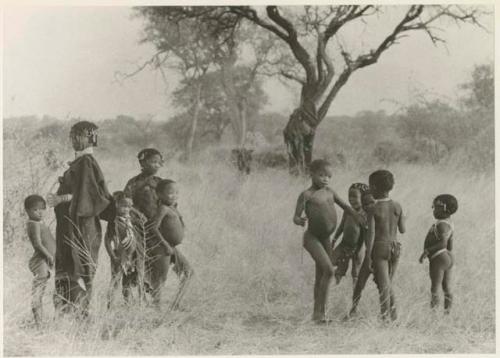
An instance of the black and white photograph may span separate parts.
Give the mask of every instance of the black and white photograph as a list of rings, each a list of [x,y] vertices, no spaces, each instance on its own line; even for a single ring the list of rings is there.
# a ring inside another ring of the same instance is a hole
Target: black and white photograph
[[[495,204],[495,8],[494,1],[445,3],[344,3],[336,2],[222,3],[123,2],[23,1],[2,4],[2,87],[3,279],[2,356],[124,356],[414,354],[492,354],[496,353]]]

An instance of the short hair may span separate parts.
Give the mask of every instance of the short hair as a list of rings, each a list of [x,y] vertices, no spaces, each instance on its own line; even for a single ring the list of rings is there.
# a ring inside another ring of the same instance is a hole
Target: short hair
[[[315,173],[328,167],[331,167],[331,163],[324,159],[316,159],[310,163],[309,170],[311,173]]]
[[[72,126],[70,130],[70,137],[73,137],[72,138],[76,136],[83,135],[88,138],[89,138],[89,144],[90,142],[93,146],[97,146],[97,132],[98,126],[92,122],[88,121],[79,121]]]
[[[370,186],[375,186],[378,190],[385,191],[391,191],[394,185],[394,177],[392,173],[390,171],[386,170],[378,170],[369,175],[369,182]]]
[[[353,190],[357,190],[363,195],[368,192],[369,192],[369,188],[367,184],[361,183],[354,183],[349,187],[349,191]]]
[[[126,195],[123,191],[115,191],[112,196],[115,203],[115,207],[119,202],[126,200],[130,201],[132,200],[128,197]]]
[[[46,207],[46,203],[45,199],[41,196],[36,194],[34,194],[26,197],[24,201],[24,207],[26,211],[32,208],[36,203],[40,203],[40,202],[44,204],[44,207]]]
[[[157,194],[162,192],[163,190],[171,185],[177,183],[173,180],[169,179],[161,179],[163,180],[159,181],[156,187],[156,192]]]
[[[458,202],[456,198],[452,195],[448,194],[441,194],[436,197],[433,201],[434,204],[442,204],[446,213],[451,215],[455,213],[457,211],[458,207]]]
[[[155,155],[158,155],[163,161],[163,157],[162,155],[157,149],[153,148],[144,148],[146,149],[142,149],[138,154],[137,157],[140,163],[141,161],[147,160]]]

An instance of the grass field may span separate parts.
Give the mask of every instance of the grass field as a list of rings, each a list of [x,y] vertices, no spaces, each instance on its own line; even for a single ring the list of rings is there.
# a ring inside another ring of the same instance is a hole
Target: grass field
[[[116,309],[105,311],[105,297],[110,275],[109,260],[102,246],[90,322],[77,322],[68,317],[48,322],[42,331],[33,328],[30,307],[31,275],[26,264],[32,252],[21,223],[10,230],[10,244],[4,246],[4,355],[111,355],[246,354],[434,353],[495,353],[494,188],[493,175],[472,174],[458,170],[442,170],[432,167],[398,165],[390,168],[397,181],[391,197],[400,201],[407,216],[407,233],[399,237],[403,247],[401,262],[395,278],[395,288],[399,309],[399,321],[385,325],[378,321],[378,295],[372,279],[368,283],[360,304],[361,318],[345,323],[341,320],[349,308],[353,288],[349,277],[336,286],[332,283],[329,300],[329,315],[334,322],[327,326],[317,326],[311,323],[314,263],[301,246],[302,228],[292,225],[292,215],[297,196],[309,183],[305,179],[293,178],[283,171],[267,170],[255,172],[245,179],[237,177],[233,169],[221,164],[200,161],[188,167],[173,163],[166,164],[159,175],[180,181],[180,210],[187,225],[186,238],[180,248],[194,267],[196,274],[180,310],[167,315],[150,307],[126,307],[120,299]],[[431,205],[434,196],[444,191],[457,195],[460,208],[453,218],[455,225],[455,261],[453,287],[455,300],[452,313],[447,316],[429,309],[430,284],[427,262],[418,264],[425,234],[433,221]],[[138,170],[133,157],[114,160],[97,156],[112,190],[120,189]],[[369,172],[378,168],[344,171],[335,169],[332,186],[346,200],[348,186],[353,182],[367,179]],[[165,309],[176,290],[177,278],[171,273],[163,296]],[[6,191],[4,202],[21,201],[27,192]],[[51,297],[53,282],[46,298],[46,316],[52,316]],[[6,185],[9,185],[9,161],[4,168]],[[53,215],[49,211],[47,221],[51,222]]]

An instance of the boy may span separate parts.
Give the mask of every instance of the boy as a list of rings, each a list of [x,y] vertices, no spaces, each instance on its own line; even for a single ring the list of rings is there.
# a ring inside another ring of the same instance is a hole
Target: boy
[[[335,272],[336,283],[339,284],[342,278],[347,272],[349,261],[352,261],[351,273],[354,287],[356,283],[364,253],[362,249],[363,245],[363,240],[366,235],[366,228],[355,221],[355,219],[348,214],[344,213],[341,221],[332,242],[332,262],[337,268]],[[368,191],[368,185],[361,183],[355,183],[350,186],[348,193],[348,199],[352,208],[361,215],[366,216],[362,206],[362,195]],[[335,243],[339,236],[343,235],[341,243],[334,248]]]
[[[364,218],[356,212],[335,193],[328,185],[330,179],[332,175],[332,169],[329,162],[319,159],[310,163],[311,187],[300,194],[297,202],[293,222],[297,225],[305,226],[306,222],[308,223],[303,239],[303,246],[308,251],[315,262],[316,268],[314,291],[314,300],[313,321],[320,323],[328,323],[329,321],[326,317],[326,305],[329,286],[334,270],[331,260],[331,248],[330,237],[336,229],[337,217],[334,204],[337,204],[351,215],[359,222],[364,223]],[[301,216],[304,211],[307,218]]]
[[[39,326],[43,317],[42,312],[43,307],[42,300],[47,284],[54,267],[54,257],[56,249],[56,242],[49,229],[42,221],[46,208],[46,202],[40,195],[29,195],[24,202],[24,206],[29,219],[27,223],[27,233],[35,252],[29,261],[29,268],[34,276],[32,290],[32,310],[36,325]]]
[[[405,221],[402,212],[402,208],[399,203],[389,198],[389,193],[392,189],[394,185],[394,179],[392,173],[386,170],[379,170],[372,173],[369,177],[369,183],[370,189],[376,202],[373,206],[372,210],[368,212],[369,234],[366,256],[368,260],[367,265],[373,269],[376,283],[379,291],[382,319],[386,320],[390,312],[391,320],[396,320],[397,316],[394,293],[392,287],[392,280],[397,267],[398,261],[400,254],[400,244],[397,240],[397,230],[401,233],[405,233]]]
[[[156,187],[156,191],[159,201],[158,211],[153,222],[153,231],[158,241],[159,246],[156,250],[156,256],[162,256],[162,251],[164,256],[170,257],[170,262],[174,264],[174,270],[181,280],[179,290],[169,309],[174,309],[178,307],[179,303],[183,296],[187,287],[189,280],[194,273],[187,260],[176,247],[182,242],[184,234],[184,222],[177,208],[178,190],[177,185],[173,180],[166,179],[160,181]],[[152,271],[158,273],[152,277],[153,295],[156,303],[159,303],[161,289],[165,283],[168,271],[168,266],[160,265],[157,269]]]
[[[105,239],[105,246],[111,261],[111,271],[112,277],[110,290],[108,298],[108,308],[111,306],[113,295],[121,279],[122,285],[122,293],[126,302],[128,302],[131,292],[131,287],[138,286],[139,299],[143,299],[144,261],[145,263],[144,250],[144,244],[141,242],[139,233],[136,231],[131,214],[132,204],[132,200],[126,197],[122,191],[117,191],[113,195],[116,211],[116,216],[113,223],[114,227],[113,230],[108,230]],[[135,214],[135,222],[137,226],[141,224],[136,222],[142,219]]]

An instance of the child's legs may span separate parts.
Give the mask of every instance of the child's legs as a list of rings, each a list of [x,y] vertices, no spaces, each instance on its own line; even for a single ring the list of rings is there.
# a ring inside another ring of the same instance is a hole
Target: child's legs
[[[364,248],[360,248],[362,249],[355,251],[352,257],[352,261],[351,274],[353,281],[354,285],[355,285],[359,276],[359,274],[363,260],[364,256]]]
[[[314,319],[323,319],[326,313],[326,304],[328,293],[328,288],[332,277],[334,273],[334,268],[332,264],[330,255],[328,254],[328,250],[330,250],[330,243],[328,238],[322,239],[317,238],[308,232],[304,234],[303,246],[310,254],[316,264],[316,274],[319,279],[319,285],[317,293],[317,297],[315,306]]]
[[[161,296],[161,291],[165,284],[170,263],[171,259],[169,255],[158,255],[153,257],[151,263],[151,281],[153,301],[155,304],[159,304]]]
[[[439,296],[438,292],[443,283],[444,271],[438,256],[430,260],[429,266],[429,270],[431,281],[431,307],[437,306],[439,302]]]
[[[112,305],[115,293],[115,292],[118,288],[121,281],[121,273],[120,266],[112,262],[111,265],[111,277],[110,286],[108,292],[108,309]]]
[[[445,271],[444,271],[442,287],[444,292],[444,307],[446,312],[450,312],[449,311],[451,307],[453,298],[450,287],[451,283],[452,273],[452,269],[450,266],[450,268]]]
[[[353,293],[352,306],[351,312],[354,312],[356,309],[358,304],[361,297],[361,294],[371,273],[371,269],[368,266],[368,260],[365,258],[362,263],[361,267],[359,271],[358,278],[355,285]]]
[[[35,317],[35,321],[39,321],[42,317],[43,302],[43,298],[49,277],[50,276],[42,277],[35,276],[33,280],[32,291],[32,309]]]

